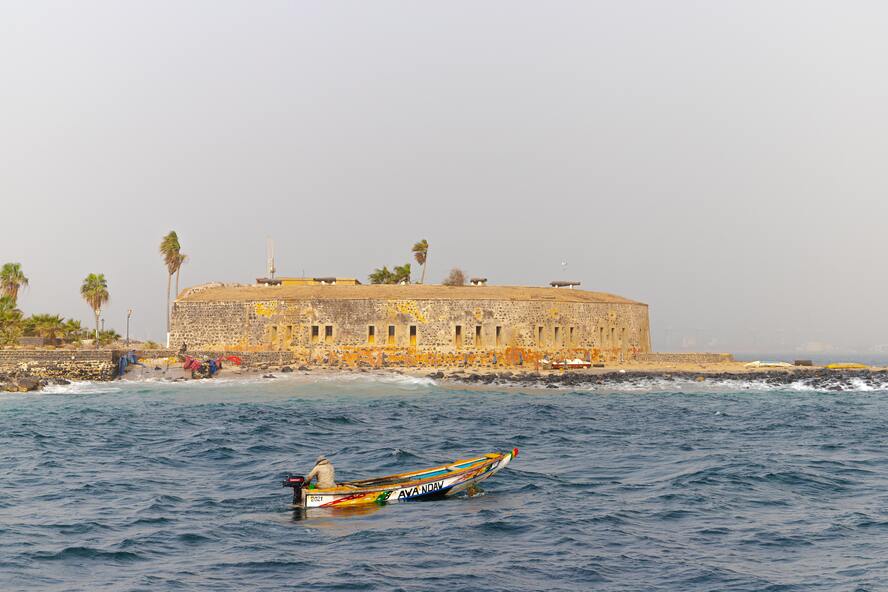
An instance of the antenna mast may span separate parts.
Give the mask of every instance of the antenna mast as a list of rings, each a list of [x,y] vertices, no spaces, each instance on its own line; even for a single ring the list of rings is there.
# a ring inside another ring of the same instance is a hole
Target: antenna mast
[[[274,257],[274,244],[273,239],[269,238],[267,240],[267,272],[270,278],[274,280],[275,273],[276,271]]]

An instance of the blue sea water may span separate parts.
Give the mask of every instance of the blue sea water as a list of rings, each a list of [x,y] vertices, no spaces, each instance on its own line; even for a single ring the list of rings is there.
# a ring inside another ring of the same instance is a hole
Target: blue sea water
[[[331,378],[293,377],[276,380],[85,384],[57,387],[41,394],[0,395],[0,590],[289,590],[299,587],[318,590],[872,590],[888,587],[888,392],[782,390],[739,384],[655,384],[618,390],[473,389],[396,376],[345,375]],[[306,471],[321,451],[334,461],[339,479],[368,477],[433,465],[469,455],[514,448],[522,451],[509,467],[484,484],[482,495],[421,503],[393,504],[360,512],[295,512],[280,481],[286,471]]]

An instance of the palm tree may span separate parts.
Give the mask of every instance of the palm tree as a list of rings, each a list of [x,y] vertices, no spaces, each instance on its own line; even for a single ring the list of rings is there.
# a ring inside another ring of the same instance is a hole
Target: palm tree
[[[89,304],[95,315],[95,331],[96,345],[98,348],[99,328],[99,321],[102,305],[108,302],[109,298],[109,293],[107,287],[107,282],[103,274],[89,274],[84,280],[80,292],[85,301]]]
[[[426,239],[423,239],[413,245],[412,249],[416,262],[422,266],[422,274],[419,282],[420,284],[424,283],[424,279],[426,270],[426,265],[428,254],[428,243]]]
[[[406,283],[410,283],[411,271],[411,267],[410,263],[406,263],[401,266],[395,266],[392,273],[392,281],[391,283],[395,284]]]
[[[33,330],[36,335],[45,339],[52,343],[61,335],[65,333],[65,323],[62,317],[58,315],[42,314],[36,314],[31,316],[28,320],[33,325]]]
[[[79,320],[69,319],[65,321],[63,329],[63,337],[65,341],[70,342],[76,341],[82,339],[85,333]]]
[[[166,307],[166,324],[167,334],[170,330],[170,295],[172,276],[176,273],[178,268],[185,259],[180,260],[180,245],[176,231],[171,231],[164,236],[160,245],[159,251],[162,256],[168,272],[167,300]]]
[[[21,320],[22,322],[22,312],[17,308],[14,300],[8,296],[2,296],[0,299],[0,345],[8,345],[17,343],[22,331]]]
[[[406,263],[401,266],[395,266],[392,271],[385,266],[375,269],[369,276],[370,284],[391,284],[410,283],[411,267],[410,263]]]
[[[104,346],[114,342],[120,340],[121,336],[117,332],[112,329],[100,331],[98,339],[100,344]]]
[[[24,274],[19,263],[5,263],[0,271],[0,289],[3,295],[11,298],[13,305],[17,304],[17,297],[20,287],[24,286],[28,286],[28,279]]]
[[[392,273],[387,267],[386,265],[381,268],[376,268],[368,277],[371,284],[388,284],[392,283],[391,279],[392,277]]]

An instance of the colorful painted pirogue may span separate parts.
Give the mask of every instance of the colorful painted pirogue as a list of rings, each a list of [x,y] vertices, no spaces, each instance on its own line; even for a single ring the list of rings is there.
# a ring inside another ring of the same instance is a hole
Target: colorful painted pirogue
[[[458,460],[453,463],[419,471],[397,474],[374,479],[338,483],[334,488],[302,490],[304,477],[288,475],[283,485],[294,489],[294,504],[307,508],[330,507],[347,507],[370,504],[433,499],[452,495],[465,490],[488,478],[506,466],[519,453],[517,448],[505,453],[489,453],[483,456],[468,459]]]

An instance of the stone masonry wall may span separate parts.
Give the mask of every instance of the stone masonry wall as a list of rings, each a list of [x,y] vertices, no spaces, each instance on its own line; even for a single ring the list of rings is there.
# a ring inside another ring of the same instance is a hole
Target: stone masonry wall
[[[114,377],[116,368],[116,355],[110,350],[34,350],[0,350],[0,373],[31,376],[37,378],[63,378],[71,380],[109,380]]]
[[[177,301],[173,306],[170,348],[178,348],[184,341],[190,350],[235,351],[291,351],[295,359],[331,363],[389,365],[495,365],[532,363],[545,356],[556,359],[571,357],[605,361],[628,360],[650,351],[650,340],[647,305],[632,303],[559,302],[551,301],[437,299],[433,300],[335,299],[247,301]]]

